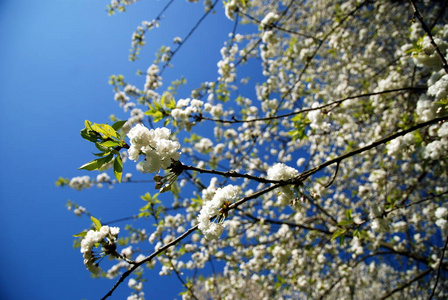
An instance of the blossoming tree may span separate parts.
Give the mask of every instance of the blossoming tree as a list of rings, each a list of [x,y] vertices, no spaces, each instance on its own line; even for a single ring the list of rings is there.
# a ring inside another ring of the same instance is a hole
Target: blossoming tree
[[[132,219],[149,219],[154,226],[124,230],[104,224],[77,203],[69,202],[68,207],[78,215],[91,217],[94,226],[78,234],[76,245],[80,247],[86,267],[92,274],[116,280],[110,291],[104,291],[107,299],[124,280],[132,290],[128,299],[143,299],[144,268],[160,268],[160,275],[176,275],[184,286],[183,297],[187,299],[240,299],[255,295],[265,299],[302,298],[448,298],[448,263],[446,251],[448,240],[448,63],[448,14],[446,1],[395,1],[389,0],[307,1],[227,0],[223,2],[204,0],[204,15],[184,38],[174,37],[173,46],[160,49],[153,64],[142,74],[146,79],[144,86],[135,86],[120,75],[111,76],[115,99],[130,116],[127,120],[111,120],[111,125],[86,121],[81,136],[99,149],[98,157],[80,168],[101,173],[96,177],[60,178],[57,183],[79,190],[96,185],[125,184],[133,180],[130,171],[135,168],[154,182],[153,190],[142,196],[145,204]],[[223,13],[234,26],[221,50],[222,59],[217,62],[219,76],[192,88],[188,95],[176,94],[177,87],[186,83],[183,78],[164,88],[163,74],[167,67],[175,67],[175,55],[211,12]],[[144,21],[132,37],[131,60],[136,59],[148,33],[163,22],[161,16],[176,2],[171,0],[153,21]],[[188,278],[214,260],[222,266],[218,276]],[[107,7],[111,14],[123,10],[135,0],[115,0]],[[241,77],[241,68],[247,65],[260,72],[254,79]],[[106,270],[99,259],[108,255],[116,263]],[[201,126],[211,129],[203,138],[196,131]]]

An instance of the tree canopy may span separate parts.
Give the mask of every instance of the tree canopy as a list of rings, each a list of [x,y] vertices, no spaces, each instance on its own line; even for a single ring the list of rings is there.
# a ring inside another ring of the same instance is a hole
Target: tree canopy
[[[85,176],[58,180],[57,184],[80,190],[95,186],[133,183],[131,170],[144,173],[154,185],[141,198],[145,203],[126,224],[102,224],[100,215],[93,216],[81,205],[70,201],[67,206],[79,216],[90,216],[93,226],[76,235],[75,247],[80,247],[86,267],[95,276],[113,279],[112,289],[104,293],[106,299],[125,281],[131,289],[129,299],[144,299],[145,269],[158,269],[161,275],[174,275],[183,283],[183,299],[242,299],[257,296],[263,299],[314,298],[344,299],[351,298],[448,298],[448,263],[446,251],[448,240],[448,63],[448,17],[446,1],[367,1],[233,0],[219,1],[203,0],[204,14],[184,37],[173,36],[173,45],[160,47],[153,62],[141,75],[146,79],[142,86],[129,82],[122,74],[109,77],[118,104],[130,117],[125,120],[87,120],[80,136],[96,146],[95,158],[79,168],[100,173],[96,177]],[[203,20],[223,13],[234,25],[227,41],[223,43],[218,64],[200,67],[217,69],[218,75],[197,86],[190,86],[186,78],[164,83],[164,72],[176,72],[176,55],[201,25]],[[132,36],[130,59],[137,60],[151,30],[163,30],[163,17],[176,2],[171,0],[154,20],[143,21]],[[125,11],[135,0],[113,0],[108,7],[109,14]],[[212,276],[197,276],[214,261],[219,267]],[[101,257],[113,258],[114,265],[105,269]],[[187,86],[189,94],[177,92]],[[146,223],[132,223],[144,219]]]

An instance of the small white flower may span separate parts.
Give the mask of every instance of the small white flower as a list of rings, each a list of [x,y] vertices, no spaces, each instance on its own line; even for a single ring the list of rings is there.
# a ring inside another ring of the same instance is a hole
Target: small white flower
[[[279,19],[279,17],[276,13],[272,12],[269,12],[264,18],[261,22],[261,27],[264,28],[269,25],[273,24],[275,22]]]
[[[304,158],[299,158],[296,163],[298,167],[300,167],[305,163],[306,159]]]
[[[437,208],[435,212],[435,216],[437,219],[441,219],[446,217],[448,215],[448,211],[447,208],[443,207],[438,207],[440,208]]]

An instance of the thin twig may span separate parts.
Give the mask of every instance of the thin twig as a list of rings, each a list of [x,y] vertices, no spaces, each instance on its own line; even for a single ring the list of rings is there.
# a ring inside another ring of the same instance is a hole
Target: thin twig
[[[210,9],[203,15],[193,27],[182,41],[175,50],[171,52],[170,59],[162,66],[161,70],[158,75],[161,76],[166,68],[168,67],[169,63],[172,59],[174,56],[186,42],[192,35],[203,21],[209,14],[214,8],[219,1],[220,0],[216,0],[212,5]]]
[[[436,52],[442,62],[442,66],[446,73],[448,73],[448,64],[444,56],[435,42],[430,30],[424,21],[416,6],[415,2],[412,0],[410,0],[413,9],[414,15],[420,22],[424,31],[425,31],[429,38],[431,43],[435,49]]]
[[[279,22],[269,25],[269,27],[277,29],[277,30],[285,32],[290,34],[293,35],[303,36],[304,37],[313,39],[315,41],[321,42],[319,39],[312,35],[307,35],[309,34],[302,33],[287,29],[282,27],[277,24]],[[244,16],[258,24],[261,24],[261,20],[258,19],[245,12],[243,12],[240,10],[239,9],[238,13]]]
[[[283,225],[284,224],[289,226],[307,230],[312,231],[317,231],[326,234],[332,234],[331,232],[323,229],[308,226],[301,224],[293,223],[285,221],[280,221],[263,218],[259,218],[252,215],[240,209],[236,209],[239,211],[245,216],[257,222],[261,222],[279,225]]]
[[[130,220],[134,220],[139,218],[139,216],[137,215],[132,215],[134,216],[125,217],[118,219],[112,220],[107,222],[103,222],[103,225],[109,225],[111,224],[120,222]]]
[[[444,257],[444,255],[448,245],[448,235],[444,245],[441,256],[439,262],[437,270],[436,282],[435,283],[430,296],[429,299],[432,299],[435,294],[435,293],[438,283],[440,277],[440,273],[442,264]]]
[[[170,0],[163,8],[152,22],[154,24],[160,21],[165,11],[171,6],[174,1],[175,0]],[[138,50],[133,50],[131,54],[131,56],[134,55],[136,55],[137,51]],[[147,32],[146,31],[145,29],[143,35]]]
[[[321,110],[330,106],[334,105],[336,106],[340,104],[345,101],[353,99],[366,97],[384,94],[402,91],[412,90],[419,91],[423,91],[427,89],[424,87],[404,87],[402,88],[394,89],[377,92],[368,93],[357,95],[351,96],[331,102],[327,104],[312,108],[303,109],[282,115],[278,115],[270,117],[260,118],[246,120],[242,120],[234,118],[230,120],[226,120],[210,118],[199,116],[195,117],[198,121],[202,120],[206,120],[211,121],[222,123],[248,123],[260,121],[265,121],[278,119],[295,115],[303,113],[317,110]]]
[[[402,286],[398,287],[382,296],[381,299],[385,299],[391,296],[395,293],[406,288],[416,281],[430,273],[433,270],[430,268],[422,272],[421,273],[404,284]]]
[[[192,287],[189,286],[182,278],[180,273],[174,265],[171,258],[169,258],[169,261],[171,265],[171,267],[175,273],[178,279],[182,284],[189,292],[191,297],[192,297],[197,300],[199,300],[195,295],[193,291]]]
[[[144,259],[140,261],[135,264],[127,271],[121,275],[119,279],[107,294],[102,298],[101,299],[103,300],[108,298],[123,281],[139,267],[143,264],[149,262],[153,259],[158,255],[163,252],[170,247],[175,245],[182,240],[195,231],[198,227],[198,225],[196,225],[184,232],[184,233],[174,240],[155,251]]]
[[[336,169],[334,174],[331,180],[328,184],[325,185],[325,189],[326,188],[330,187],[333,183],[335,179],[337,176],[339,169],[340,162],[338,162],[336,166]]]

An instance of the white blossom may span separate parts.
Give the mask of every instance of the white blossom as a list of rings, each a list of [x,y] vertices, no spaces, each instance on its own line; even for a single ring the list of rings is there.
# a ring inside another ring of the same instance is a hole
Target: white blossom
[[[202,208],[198,217],[199,224],[198,227],[203,233],[207,239],[217,239],[223,233],[224,225],[219,222],[211,222],[210,220],[213,216],[218,215],[221,208],[225,201],[229,201],[230,202],[234,201],[239,191],[238,187],[231,185],[216,190],[212,200],[205,202]]]
[[[129,158],[132,160],[137,161],[140,155],[142,154],[146,156],[143,166],[143,170],[149,173],[158,172],[160,168],[167,169],[173,161],[179,160],[180,154],[178,151],[180,148],[180,144],[176,141],[170,140],[170,129],[162,127],[150,130],[138,123],[128,134],[131,144],[130,148],[128,150]]]

